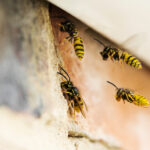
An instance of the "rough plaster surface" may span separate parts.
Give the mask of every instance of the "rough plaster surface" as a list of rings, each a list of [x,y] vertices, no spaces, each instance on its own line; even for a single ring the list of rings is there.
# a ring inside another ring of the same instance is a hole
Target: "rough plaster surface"
[[[34,0],[16,0],[14,1],[4,0],[0,2],[0,58],[0,119],[0,149],[22,150],[34,150],[32,149],[41,150],[85,150],[83,149],[92,150],[98,150],[119,149],[114,142],[110,143],[108,137],[106,141],[102,138],[89,133],[87,121],[80,116],[75,119],[70,118],[67,112],[68,108],[67,103],[62,94],[60,87],[61,79],[57,76],[58,64],[66,61],[60,54],[56,45],[54,47],[54,40],[49,12],[52,8],[47,2]]]

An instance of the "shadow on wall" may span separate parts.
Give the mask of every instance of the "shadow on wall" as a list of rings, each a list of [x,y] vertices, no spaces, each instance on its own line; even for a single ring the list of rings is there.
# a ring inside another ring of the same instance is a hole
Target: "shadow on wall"
[[[21,111],[26,109],[28,105],[27,98],[27,92],[25,86],[26,83],[25,71],[21,66],[19,62],[15,56],[14,57],[13,51],[11,48],[7,48],[1,57],[0,62],[0,100],[0,105],[5,105],[17,111]]]

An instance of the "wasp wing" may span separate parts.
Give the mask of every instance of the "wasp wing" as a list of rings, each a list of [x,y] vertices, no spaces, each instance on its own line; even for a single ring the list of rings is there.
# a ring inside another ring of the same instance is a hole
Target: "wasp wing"
[[[81,112],[85,119],[86,117],[85,113],[81,107],[81,105],[80,101],[83,100],[78,96],[74,96],[75,99]],[[78,99],[80,98],[80,100]]]

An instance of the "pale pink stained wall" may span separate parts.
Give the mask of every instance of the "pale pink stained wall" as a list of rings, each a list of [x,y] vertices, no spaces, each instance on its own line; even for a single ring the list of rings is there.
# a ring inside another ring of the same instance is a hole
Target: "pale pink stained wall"
[[[89,110],[87,114],[87,119],[84,120],[79,114],[78,119],[81,125],[93,135],[96,137],[100,137],[104,135],[115,138],[125,150],[146,150],[150,149],[150,141],[149,143],[150,135],[150,108],[142,108],[135,105],[127,102],[124,105],[123,101],[119,102],[115,101],[115,88],[106,82],[107,80],[113,82],[119,87],[129,88],[135,90],[135,92],[144,96],[150,99],[150,93],[149,95],[150,85],[150,78],[149,80],[150,73],[149,69],[143,66],[143,70],[137,70],[128,66],[125,64],[121,64],[114,62],[110,61],[103,61],[99,53],[104,48],[92,39],[99,36],[87,27],[78,21],[71,18],[75,23],[79,31],[79,35],[83,38],[85,47],[85,56],[81,62],[76,56],[72,44],[67,41],[68,40],[64,41],[64,39],[67,35],[67,34],[60,32],[58,25],[63,19],[59,18],[52,17],[53,30],[54,32],[58,56],[61,56],[64,62],[64,66],[71,78],[73,82],[79,89],[84,99],[88,106]],[[61,11],[54,8],[51,16],[64,15],[66,14]]]

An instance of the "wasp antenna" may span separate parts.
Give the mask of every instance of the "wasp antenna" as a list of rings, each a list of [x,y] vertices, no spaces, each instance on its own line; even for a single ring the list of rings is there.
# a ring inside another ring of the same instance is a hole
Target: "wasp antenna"
[[[119,88],[113,83],[109,81],[106,82],[112,85],[117,89]]]
[[[62,74],[63,73],[58,72],[57,73],[62,76],[68,81],[68,79],[66,78],[67,77]]]
[[[70,78],[68,74],[63,68],[63,66],[62,68],[59,64],[60,69],[66,74],[68,78],[67,81],[69,81],[70,81]],[[63,74],[63,76],[64,76],[64,75]],[[66,78],[66,77],[65,76],[65,78]],[[69,79],[69,80],[68,80],[68,79]]]
[[[107,46],[99,40],[94,38],[94,40],[95,40],[101,44],[105,47]]]

